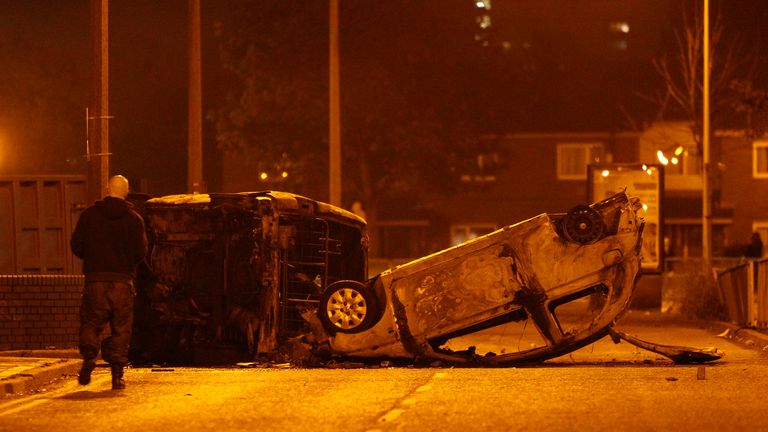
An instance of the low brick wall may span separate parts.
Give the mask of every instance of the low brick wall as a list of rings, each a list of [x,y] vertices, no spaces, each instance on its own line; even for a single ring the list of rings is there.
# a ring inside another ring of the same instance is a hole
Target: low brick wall
[[[0,275],[0,350],[19,349],[44,349],[49,347],[70,348],[77,346],[79,323],[79,311],[84,279],[83,275]]]

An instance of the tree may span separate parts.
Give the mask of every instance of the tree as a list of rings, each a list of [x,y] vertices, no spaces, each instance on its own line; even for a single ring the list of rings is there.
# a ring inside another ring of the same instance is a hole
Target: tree
[[[768,90],[754,87],[754,79],[750,78],[745,80],[736,80],[732,81],[730,87],[737,95],[732,108],[739,113],[744,113],[745,117],[745,126],[747,136],[751,138],[758,138],[763,136],[768,130]]]
[[[218,38],[221,63],[230,76],[223,98],[215,109],[208,113],[208,117],[215,125],[217,143],[220,150],[254,163],[260,172],[277,173],[284,171],[290,175],[283,187],[301,190],[301,185],[316,183],[322,181],[324,149],[327,109],[325,102],[326,86],[324,81],[326,48],[321,35],[325,34],[323,1],[299,2],[285,2],[272,0],[264,2],[244,1],[233,4],[233,13],[229,20],[216,23],[215,32]]]
[[[345,3],[341,12],[341,66],[343,195],[345,207],[360,200],[372,225],[378,220],[380,206],[397,201],[399,207],[416,205],[418,196],[428,190],[449,192],[454,185],[459,167],[468,161],[473,161],[480,146],[473,123],[473,95],[461,92],[465,83],[474,79],[473,64],[477,58],[471,30],[463,31],[457,20],[464,18],[469,29],[473,21],[460,13],[436,13],[424,4],[402,1],[385,2]],[[307,174],[283,185],[300,193],[318,184],[326,184],[327,132],[327,7],[326,1],[286,2],[274,1],[247,4],[248,18],[231,25],[219,25],[219,38],[223,62],[235,79],[225,100],[209,117],[216,123],[218,148],[262,161],[265,166],[280,160]]]
[[[676,50],[672,54],[664,55],[654,60],[654,66],[664,86],[661,93],[650,99],[658,108],[657,118],[684,120],[688,122],[699,154],[702,152],[703,65],[703,22],[701,6],[697,2],[695,7],[682,13],[682,28],[675,33]],[[710,117],[713,128],[722,127],[728,118],[727,114],[739,103],[740,95],[735,82],[751,82],[757,68],[757,47],[753,53],[747,51],[738,36],[727,36],[721,13],[717,11],[712,20],[710,34],[710,97],[711,104]]]
[[[709,72],[709,121],[712,127],[705,133],[734,124],[727,114],[740,108],[748,114],[749,123],[756,106],[745,103],[745,99],[755,96],[751,83],[758,68],[759,46],[752,52],[746,51],[738,35],[725,31],[721,10],[717,10],[709,24],[709,40],[704,39],[704,19],[701,6],[697,1],[695,8],[683,13],[683,30],[676,32],[676,52],[671,56],[662,56],[653,63],[664,84],[664,91],[656,100],[659,107],[659,118],[666,119],[670,116],[688,123],[699,155],[701,155],[702,191],[702,255],[707,266],[712,253],[711,234],[711,219],[714,194],[712,189],[717,189],[720,179],[718,171],[710,169],[709,150],[704,154],[703,100],[704,96],[703,71]],[[705,47],[709,49],[709,64],[704,64],[703,56]]]

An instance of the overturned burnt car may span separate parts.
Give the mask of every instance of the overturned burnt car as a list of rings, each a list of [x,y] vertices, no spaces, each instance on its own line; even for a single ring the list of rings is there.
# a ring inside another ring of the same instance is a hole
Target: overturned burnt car
[[[567,353],[606,335],[609,328],[629,304],[640,263],[639,257],[643,224],[638,212],[642,207],[639,201],[621,193],[590,206],[579,206],[564,214],[543,214],[457,246],[389,270],[364,283],[338,282],[327,287],[319,306],[319,315],[325,323],[331,352],[356,357],[423,357],[455,362],[477,361],[495,365],[544,360]],[[525,337],[536,336],[535,341],[511,352],[478,356],[474,349],[457,351],[447,347],[452,339],[510,323],[530,321],[534,328]],[[344,315],[354,315],[361,304],[365,304],[366,310],[358,326],[351,325]],[[366,301],[358,303],[337,298],[356,298],[358,293]]]
[[[247,193],[170,196],[148,200],[142,205],[152,240],[148,275],[141,285],[133,353],[141,360],[185,362],[222,346],[242,346],[253,356],[280,356],[299,361],[308,357],[393,358],[500,366],[544,360],[566,354],[609,334],[615,339],[631,340],[611,327],[630,303],[639,268],[643,226],[642,203],[623,192],[588,206],[578,206],[565,213],[542,214],[462,244],[391,269],[368,279],[366,222],[350,212],[294,194],[278,192]],[[496,331],[493,336],[513,341],[517,348],[481,353],[475,345],[462,347],[463,338]],[[709,352],[686,353],[678,358],[706,361],[715,359]]]

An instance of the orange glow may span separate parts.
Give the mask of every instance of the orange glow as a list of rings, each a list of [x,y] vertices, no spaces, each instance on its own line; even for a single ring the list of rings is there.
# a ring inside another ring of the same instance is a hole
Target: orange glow
[[[657,153],[657,157],[660,162],[664,165],[668,165],[669,164],[669,160],[667,158],[661,150],[658,150]]]

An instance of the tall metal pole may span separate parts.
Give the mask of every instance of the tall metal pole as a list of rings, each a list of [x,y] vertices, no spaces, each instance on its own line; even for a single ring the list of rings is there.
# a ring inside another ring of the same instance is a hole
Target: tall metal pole
[[[90,5],[91,31],[91,43],[93,63],[92,68],[92,85],[91,106],[87,113],[87,126],[88,193],[89,203],[101,199],[106,193],[109,171],[109,94],[108,87],[109,79],[108,58],[108,0],[91,0]]]
[[[708,263],[711,258],[711,224],[710,173],[710,71],[709,0],[704,0],[703,33],[703,88],[702,92],[703,106],[702,141],[703,162],[702,209],[702,258]]]
[[[329,0],[329,197],[329,201],[331,205],[341,206],[341,157],[340,132],[341,128],[340,119],[340,96],[339,73],[339,40],[338,17],[338,0]]]
[[[188,0],[189,52],[188,105],[188,190],[191,194],[205,192],[202,163],[203,158],[202,145],[202,84],[201,59],[200,0]]]

